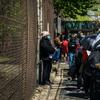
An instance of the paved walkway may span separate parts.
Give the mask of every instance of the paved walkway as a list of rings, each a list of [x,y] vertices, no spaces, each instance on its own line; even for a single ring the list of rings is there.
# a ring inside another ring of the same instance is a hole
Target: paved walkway
[[[77,83],[78,82],[69,80],[69,78],[67,74],[68,66],[68,64],[62,63],[60,63],[59,66],[57,73],[57,75],[54,80],[54,84],[53,84],[50,86],[45,86],[45,87],[41,93],[41,94],[38,99],[39,100],[87,100],[89,99],[85,99],[84,96],[84,92],[82,91],[78,91],[77,88]],[[35,98],[34,100],[36,100]]]

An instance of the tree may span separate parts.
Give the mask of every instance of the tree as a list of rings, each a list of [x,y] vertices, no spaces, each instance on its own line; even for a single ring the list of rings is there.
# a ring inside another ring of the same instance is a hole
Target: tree
[[[57,16],[61,16],[65,18],[68,17],[72,18],[76,18],[77,15],[83,16],[86,15],[89,8],[93,7],[93,6],[96,2],[96,0],[53,0],[54,4],[55,12]]]

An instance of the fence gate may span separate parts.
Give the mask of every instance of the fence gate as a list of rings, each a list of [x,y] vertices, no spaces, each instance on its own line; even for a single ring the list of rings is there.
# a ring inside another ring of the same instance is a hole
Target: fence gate
[[[36,4],[36,0],[0,0],[0,100],[29,100],[29,98],[31,95],[36,83],[36,78],[35,63],[36,55],[37,37],[37,27]]]

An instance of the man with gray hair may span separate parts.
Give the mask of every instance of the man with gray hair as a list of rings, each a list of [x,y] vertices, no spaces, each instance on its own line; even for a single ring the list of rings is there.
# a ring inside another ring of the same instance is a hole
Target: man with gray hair
[[[47,31],[43,31],[41,34],[42,38],[40,40],[40,60],[42,60],[43,64],[43,68],[42,81],[42,85],[49,84],[50,84],[50,74],[52,66],[52,60],[51,56],[54,52],[55,50],[51,43],[51,37],[49,32]]]

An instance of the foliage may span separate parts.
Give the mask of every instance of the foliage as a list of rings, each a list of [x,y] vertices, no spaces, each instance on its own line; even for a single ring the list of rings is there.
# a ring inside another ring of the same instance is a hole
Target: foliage
[[[75,21],[93,21],[93,19],[88,16],[83,16],[77,15]]]
[[[93,6],[96,2],[96,0],[53,0],[54,4],[55,11],[56,15],[66,18],[66,17],[75,18],[76,18],[77,15],[83,16],[86,15],[89,8],[93,7]]]
[[[0,0],[0,15],[6,16],[11,18],[18,19],[18,17],[22,15],[20,11],[21,7],[20,4],[21,0]]]

